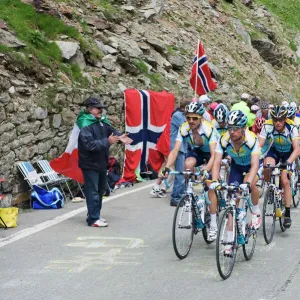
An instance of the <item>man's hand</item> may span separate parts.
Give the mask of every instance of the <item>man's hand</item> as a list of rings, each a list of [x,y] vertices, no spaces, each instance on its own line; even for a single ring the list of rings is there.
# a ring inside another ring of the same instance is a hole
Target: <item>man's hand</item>
[[[241,184],[240,187],[243,191],[249,191],[250,194],[251,192],[251,184],[248,182]]]
[[[108,138],[108,140],[110,144],[110,145],[118,143],[120,141],[119,136],[116,136],[112,133]]]
[[[170,172],[170,168],[166,167],[162,170],[162,174],[163,174],[165,178],[169,176],[168,175]]]
[[[221,188],[221,184],[217,181],[214,181],[210,184],[209,189],[212,190],[217,190]]]
[[[126,134],[121,134],[123,135],[119,136],[119,140],[126,145],[130,144],[134,141],[132,139],[128,137],[128,134],[124,133]]]
[[[289,171],[293,171],[293,163],[291,163],[288,161],[286,161],[287,165],[287,166],[286,170]]]

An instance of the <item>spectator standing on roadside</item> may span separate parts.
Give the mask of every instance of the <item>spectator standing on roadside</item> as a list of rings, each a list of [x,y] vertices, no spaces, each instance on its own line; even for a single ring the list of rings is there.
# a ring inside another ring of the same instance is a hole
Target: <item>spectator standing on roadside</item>
[[[88,98],[86,102],[86,106],[83,117],[92,118],[96,119],[89,125],[85,126],[80,129],[78,140],[79,168],[82,170],[84,179],[84,191],[86,198],[88,213],[87,222],[89,226],[96,227],[107,227],[108,225],[105,219],[100,217],[100,213],[102,206],[102,196],[105,190],[107,182],[107,171],[110,145],[122,142],[126,144],[130,144],[130,140],[126,134],[121,135],[121,133],[113,128],[109,125],[101,121],[102,111],[106,106],[101,103],[97,98]]]

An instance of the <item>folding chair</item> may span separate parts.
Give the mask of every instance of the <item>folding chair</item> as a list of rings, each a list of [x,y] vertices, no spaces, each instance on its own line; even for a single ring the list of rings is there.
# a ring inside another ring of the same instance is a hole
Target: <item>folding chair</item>
[[[50,179],[50,178],[53,174],[53,172],[43,173],[38,174],[30,162],[19,162],[17,165],[22,174],[29,185],[31,189],[33,189],[32,185],[37,185],[41,187],[45,187],[49,192],[49,187],[58,185],[60,186],[65,198],[65,195],[61,186],[61,180]]]
[[[37,163],[39,167],[44,174],[50,174],[50,178],[49,176],[46,176],[50,179],[56,180],[54,179],[60,180],[64,183],[65,183],[72,198],[73,199],[74,197],[68,184],[67,181],[73,179],[63,176],[63,175],[58,173],[52,169],[52,168],[47,160],[41,160],[37,162]],[[79,182],[76,181],[80,190],[82,194],[83,196],[84,194],[80,185]]]

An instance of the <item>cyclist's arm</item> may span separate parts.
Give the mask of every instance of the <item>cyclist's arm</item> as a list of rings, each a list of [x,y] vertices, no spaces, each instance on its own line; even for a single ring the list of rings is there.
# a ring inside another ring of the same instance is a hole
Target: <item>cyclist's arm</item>
[[[254,153],[256,154],[252,154],[251,159],[251,167],[248,176],[247,180],[251,185],[258,172],[259,166],[259,160],[260,154],[258,153]]]
[[[223,155],[223,153],[217,152],[215,152],[214,159],[212,167],[212,179],[213,181],[217,181],[219,179],[219,175],[220,171],[221,163]]]
[[[293,163],[300,154],[299,139],[295,139],[292,141],[293,151],[287,161],[287,163]]]
[[[182,143],[181,141],[176,140],[174,147],[172,150],[169,154],[167,160],[166,166],[164,167],[169,168],[171,167],[169,166],[172,166],[175,162],[179,151],[180,151]]]
[[[258,135],[259,142],[259,146],[262,148],[264,146],[266,139],[267,138],[260,136],[262,135]]]
[[[215,152],[216,146],[217,143],[213,142],[214,143],[210,143],[209,148],[210,146],[210,155],[211,155],[209,160],[205,169],[208,171],[210,171],[212,168],[214,161]]]

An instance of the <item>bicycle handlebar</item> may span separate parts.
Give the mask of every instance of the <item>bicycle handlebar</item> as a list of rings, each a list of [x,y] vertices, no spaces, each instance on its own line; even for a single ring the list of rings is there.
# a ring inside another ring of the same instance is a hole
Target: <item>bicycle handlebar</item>
[[[273,170],[277,168],[280,169],[284,170],[286,169],[288,164],[285,162],[286,163],[279,162],[277,165],[273,166],[272,166],[269,164],[263,166],[264,169],[269,169]]]
[[[191,177],[192,176],[201,176],[205,175],[204,172],[204,171],[197,172],[193,172],[188,170],[184,171],[171,171],[167,174],[172,175],[182,175]]]

